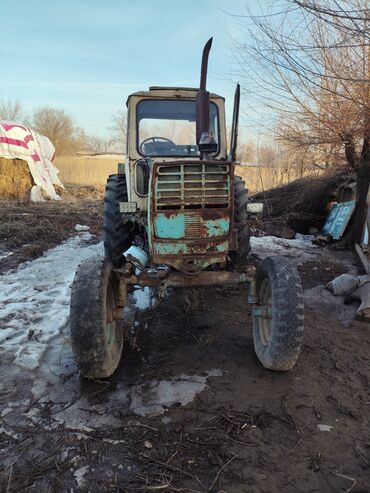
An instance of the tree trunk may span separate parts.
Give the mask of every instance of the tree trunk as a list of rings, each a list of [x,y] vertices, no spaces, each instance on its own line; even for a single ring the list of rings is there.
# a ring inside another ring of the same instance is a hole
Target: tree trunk
[[[366,221],[367,209],[367,196],[370,180],[370,154],[368,145],[364,144],[364,149],[360,158],[356,164],[356,178],[357,182],[356,191],[356,206],[351,219],[349,225],[345,234],[340,242],[340,246],[348,246],[353,245],[356,243],[360,244],[362,240],[363,230]]]

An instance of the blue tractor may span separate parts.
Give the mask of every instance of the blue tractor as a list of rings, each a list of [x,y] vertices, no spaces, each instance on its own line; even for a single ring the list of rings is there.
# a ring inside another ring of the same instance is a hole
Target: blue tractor
[[[108,177],[104,203],[104,238],[105,256],[88,258],[79,265],[72,285],[70,319],[72,344],[78,368],[83,376],[90,378],[102,378],[111,376],[119,365],[123,344],[123,310],[127,302],[127,291],[133,286],[147,286],[165,290],[170,287],[183,288],[245,284],[253,307],[253,330],[255,353],[265,368],[286,371],[293,367],[298,357],[303,336],[304,316],[302,288],[298,272],[288,259],[276,256],[265,259],[257,270],[249,263],[250,241],[248,221],[251,214],[261,211],[261,204],[249,203],[247,191],[241,178],[234,174],[237,143],[240,87],[236,87],[230,145],[227,144],[224,98],[206,90],[208,58],[212,42],[211,38],[203,49],[200,88],[170,87],[152,87],[147,91],[133,93],[127,100],[128,115],[126,163],[118,165],[118,173]]]

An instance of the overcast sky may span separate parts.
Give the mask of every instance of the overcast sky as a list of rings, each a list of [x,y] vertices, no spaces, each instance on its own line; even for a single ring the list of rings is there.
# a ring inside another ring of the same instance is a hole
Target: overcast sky
[[[115,111],[123,106],[129,93],[139,90],[145,90],[151,85],[166,85],[197,86],[199,82],[200,61],[203,45],[210,36],[214,36],[209,65],[208,89],[221,94],[227,98],[227,112],[230,116],[233,95],[236,65],[231,52],[232,39],[238,37],[241,20],[225,13],[246,14],[248,6],[253,9],[255,0],[26,0],[0,0],[0,100],[20,100],[28,112],[43,104],[67,110],[89,134],[107,135],[111,116]]]

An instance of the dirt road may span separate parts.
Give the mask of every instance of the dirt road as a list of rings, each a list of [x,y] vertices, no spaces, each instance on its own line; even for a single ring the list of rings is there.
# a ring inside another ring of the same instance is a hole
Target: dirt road
[[[69,343],[68,314],[69,286],[78,260],[101,250],[100,238],[85,232],[18,271],[0,277],[1,328],[0,437],[0,490],[12,492],[30,491],[217,492],[370,492],[370,416],[369,325],[353,320],[356,305],[346,306],[322,287],[338,273],[356,269],[351,255],[326,251],[299,240],[285,241],[269,237],[253,241],[255,260],[273,252],[289,256],[298,263],[305,291],[306,312],[305,337],[300,358],[294,370],[285,374],[264,370],[254,355],[250,310],[244,289],[207,289],[200,291],[172,291],[153,308],[148,292],[131,294],[131,305],[126,314],[127,334],[126,348],[119,370],[109,381],[81,382],[76,372]],[[45,276],[59,262],[54,276]]]

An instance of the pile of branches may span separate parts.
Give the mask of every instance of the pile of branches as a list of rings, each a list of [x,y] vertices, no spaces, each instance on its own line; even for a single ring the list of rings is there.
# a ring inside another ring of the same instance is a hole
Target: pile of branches
[[[349,185],[353,180],[347,171],[341,170],[334,174],[317,177],[306,177],[281,186],[257,194],[252,197],[253,202],[264,202],[264,211],[262,219],[266,223],[277,225],[286,226],[302,234],[308,234],[314,228],[320,231],[324,224],[333,201],[342,201],[344,194],[348,193]]]

